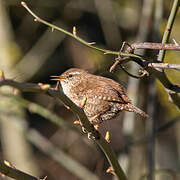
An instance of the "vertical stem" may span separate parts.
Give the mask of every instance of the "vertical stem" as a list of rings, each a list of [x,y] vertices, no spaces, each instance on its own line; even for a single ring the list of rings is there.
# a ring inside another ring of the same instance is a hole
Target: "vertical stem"
[[[162,44],[164,44],[168,42],[170,35],[174,22],[179,6],[180,1],[178,0],[174,0],[170,15],[168,19],[168,20],[164,33],[162,41]],[[162,61],[163,63],[165,55],[165,50],[160,50],[159,53],[158,57],[158,61]]]

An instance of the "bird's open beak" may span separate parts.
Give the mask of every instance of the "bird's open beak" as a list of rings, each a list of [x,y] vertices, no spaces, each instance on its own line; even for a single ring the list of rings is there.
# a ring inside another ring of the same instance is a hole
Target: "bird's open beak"
[[[50,80],[57,81],[62,81],[68,79],[66,77],[60,76],[51,76],[49,77],[54,77]]]

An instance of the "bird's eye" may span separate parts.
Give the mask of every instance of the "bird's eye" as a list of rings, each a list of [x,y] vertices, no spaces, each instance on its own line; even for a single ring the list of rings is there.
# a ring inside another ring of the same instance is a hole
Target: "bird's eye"
[[[72,73],[71,75],[70,73],[68,77],[70,78],[73,77]]]

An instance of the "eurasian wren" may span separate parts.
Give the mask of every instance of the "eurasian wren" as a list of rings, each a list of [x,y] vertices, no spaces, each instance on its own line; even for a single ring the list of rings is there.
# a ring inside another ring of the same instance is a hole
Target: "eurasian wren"
[[[144,112],[132,104],[130,100],[125,93],[124,87],[120,84],[111,79],[91,74],[84,70],[75,68],[71,68],[59,76],[51,76],[56,78],[51,80],[55,80],[60,81],[63,91],[76,105],[81,106],[83,99],[87,99],[86,100],[83,106],[84,111],[87,116],[89,120],[93,125],[97,125],[104,121],[109,120],[117,116],[119,112],[124,111],[134,112],[144,117],[148,117],[148,115]]]

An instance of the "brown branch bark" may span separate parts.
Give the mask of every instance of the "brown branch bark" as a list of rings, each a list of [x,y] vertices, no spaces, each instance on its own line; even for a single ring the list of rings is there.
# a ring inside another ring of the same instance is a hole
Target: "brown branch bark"
[[[138,49],[145,49],[160,50],[171,50],[180,51],[180,45],[172,44],[168,44],[156,43],[148,42],[144,42],[142,43],[135,43],[131,44],[131,48],[135,50]],[[130,46],[128,49],[130,50]]]
[[[57,98],[72,110],[79,118],[80,119],[83,126],[86,130],[89,134],[90,133],[95,141],[100,147],[106,156],[106,157],[108,160],[119,180],[125,180],[127,179],[122,169],[119,164],[115,154],[111,147],[109,145],[105,140],[100,134],[88,120],[83,110],[74,104],[63,92],[50,88],[50,85],[44,84],[22,83],[17,82],[12,80],[1,80],[0,82],[0,86],[4,86],[7,85],[18,89],[21,91],[28,92],[32,92],[41,93]]]
[[[180,69],[180,64],[176,64],[162,63],[148,63],[148,67],[154,68],[165,69]]]

